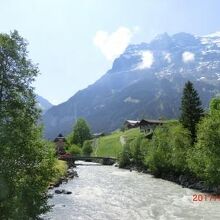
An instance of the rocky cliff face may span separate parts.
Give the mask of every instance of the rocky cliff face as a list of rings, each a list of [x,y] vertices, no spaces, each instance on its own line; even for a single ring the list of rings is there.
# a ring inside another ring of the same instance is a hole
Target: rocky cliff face
[[[78,92],[66,102],[49,109],[43,117],[43,121],[45,126],[45,136],[48,138],[54,138],[59,133],[68,134],[71,129],[77,117],[86,117],[94,132],[107,131],[113,130],[121,126],[124,120],[128,119],[153,118],[158,118],[162,116],[168,118],[178,118],[180,101],[184,84],[188,80],[193,81],[201,97],[204,107],[207,107],[210,98],[220,93],[220,32],[201,37],[192,35],[185,33],[180,33],[170,36],[166,33],[159,36],[149,43],[144,43],[128,46],[124,53],[114,61],[111,69],[102,77],[96,82],[85,89]]]

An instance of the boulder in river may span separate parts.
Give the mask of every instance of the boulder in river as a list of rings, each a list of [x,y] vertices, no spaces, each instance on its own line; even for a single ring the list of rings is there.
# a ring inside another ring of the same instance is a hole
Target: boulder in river
[[[62,190],[57,189],[56,191],[55,189],[55,193],[58,194],[62,194]]]
[[[59,189],[55,190],[55,193],[58,194],[68,194],[66,195],[71,194],[73,193],[71,191],[63,190],[65,189],[60,190],[62,189]]]

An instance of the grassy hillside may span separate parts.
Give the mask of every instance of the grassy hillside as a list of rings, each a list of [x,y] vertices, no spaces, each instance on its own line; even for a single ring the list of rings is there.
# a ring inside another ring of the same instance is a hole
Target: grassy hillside
[[[94,151],[93,155],[98,156],[105,156],[118,157],[119,154],[122,150],[122,145],[125,141],[129,141],[140,135],[140,131],[139,128],[133,128],[135,129],[131,129],[124,132],[117,130],[111,134],[107,136],[101,137],[95,140],[94,141]]]

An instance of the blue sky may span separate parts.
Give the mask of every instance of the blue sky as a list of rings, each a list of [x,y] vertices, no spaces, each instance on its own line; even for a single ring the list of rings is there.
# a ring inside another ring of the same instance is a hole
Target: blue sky
[[[220,31],[220,0],[208,0],[204,1],[200,0],[6,0],[0,0],[0,30],[7,33],[11,30],[17,29],[21,35],[29,41],[29,45],[30,57],[35,63],[39,63],[41,74],[35,82],[36,92],[46,98],[54,104],[60,103],[66,100],[79,90],[84,88],[96,81],[99,78],[111,67],[112,62],[124,49],[130,43],[134,43],[147,42],[157,35],[165,32],[172,34],[179,32],[186,32],[198,35],[203,35],[218,31]]]

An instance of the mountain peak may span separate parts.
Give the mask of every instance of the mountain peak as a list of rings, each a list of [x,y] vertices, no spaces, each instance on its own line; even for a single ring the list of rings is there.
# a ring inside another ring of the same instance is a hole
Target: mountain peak
[[[151,41],[150,46],[154,49],[167,49],[172,46],[173,43],[171,38],[165,31],[165,33],[158,35]]]

